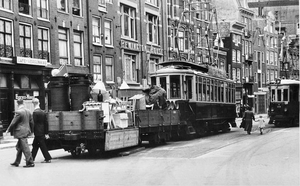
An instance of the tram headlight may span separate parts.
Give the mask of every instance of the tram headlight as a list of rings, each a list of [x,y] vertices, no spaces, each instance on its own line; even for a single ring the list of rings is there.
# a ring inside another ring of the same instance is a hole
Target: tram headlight
[[[288,110],[286,106],[284,109],[284,112],[287,112]]]
[[[272,112],[274,112],[274,108],[272,106],[271,111]]]

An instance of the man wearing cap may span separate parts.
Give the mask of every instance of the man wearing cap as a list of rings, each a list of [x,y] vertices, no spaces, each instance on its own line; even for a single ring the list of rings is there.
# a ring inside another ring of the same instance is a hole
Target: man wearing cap
[[[34,163],[31,154],[27,139],[28,137],[31,133],[33,126],[33,121],[32,116],[29,110],[25,108],[24,104],[23,99],[18,99],[17,102],[18,106],[18,110],[15,113],[14,117],[6,131],[6,133],[8,132],[12,132],[14,136],[14,137],[18,139],[18,141],[16,145],[17,153],[16,158],[14,163],[11,163],[12,166],[14,166],[18,167],[21,161],[22,155],[22,153],[24,153],[26,162],[25,168],[30,167],[34,167]]]
[[[34,138],[32,146],[33,146],[31,153],[34,161],[38,151],[39,147],[40,148],[44,157],[44,159],[43,163],[51,163],[51,159],[52,159],[48,151],[48,149],[45,142],[45,139],[49,138],[48,131],[47,115],[46,114],[40,107],[39,105],[40,105],[39,99],[35,98],[33,98],[32,102],[34,106],[33,116],[34,126]]]

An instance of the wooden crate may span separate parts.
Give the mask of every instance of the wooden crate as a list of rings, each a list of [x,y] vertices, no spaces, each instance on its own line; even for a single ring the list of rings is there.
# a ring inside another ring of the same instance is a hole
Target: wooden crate
[[[101,110],[93,110],[89,111],[84,111],[82,114],[82,122],[83,120],[82,126],[82,130],[96,130],[103,129],[103,121],[102,116],[103,118],[103,111]]]
[[[115,130],[107,131],[105,135],[105,151],[107,151],[119,149],[138,145],[139,133],[139,129],[137,128],[131,128],[133,129],[129,129]]]
[[[51,131],[59,131],[59,113],[61,112],[49,112],[47,118],[48,116],[48,130]]]
[[[103,115],[103,111],[91,110],[93,111],[86,111],[82,112],[76,111],[67,111],[49,112],[48,115],[48,121],[49,131],[63,131],[84,130],[98,130],[103,128],[103,120],[101,119]]]

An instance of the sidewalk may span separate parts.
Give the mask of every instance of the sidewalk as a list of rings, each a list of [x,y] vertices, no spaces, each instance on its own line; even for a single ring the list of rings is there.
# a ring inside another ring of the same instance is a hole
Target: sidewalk
[[[0,150],[8,148],[14,148],[17,143],[18,140],[16,139],[8,133],[6,136],[4,132],[3,134],[3,137],[0,138]],[[28,143],[31,147],[34,138],[33,137],[29,137],[28,139]]]
[[[13,139],[15,138],[9,134],[11,133],[8,133],[6,136],[4,132],[2,138],[0,138],[0,150],[3,149],[10,148],[14,148],[17,142],[17,139]],[[266,126],[267,129],[268,127],[269,129],[270,125],[268,125],[269,119],[267,115],[268,114],[258,114],[254,116],[256,119],[261,115],[262,115],[264,120],[265,120]],[[258,122],[253,122],[253,126],[252,131],[254,131],[258,130]],[[242,120],[242,118],[236,118],[236,122],[238,129]],[[34,138],[33,137],[29,137],[28,140],[29,145],[31,146]]]

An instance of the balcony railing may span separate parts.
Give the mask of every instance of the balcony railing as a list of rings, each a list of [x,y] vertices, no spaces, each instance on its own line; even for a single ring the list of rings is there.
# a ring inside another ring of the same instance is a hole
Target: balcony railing
[[[2,44],[0,44],[0,57],[5,57],[12,58],[13,56],[13,47],[11,46],[6,46]]]

